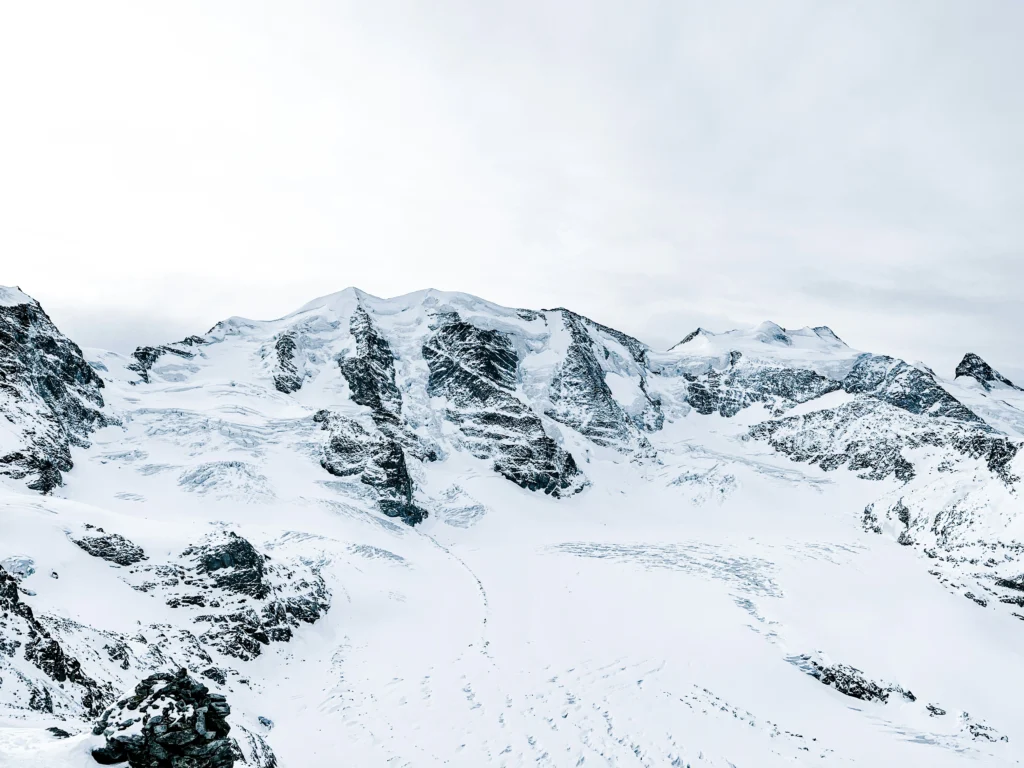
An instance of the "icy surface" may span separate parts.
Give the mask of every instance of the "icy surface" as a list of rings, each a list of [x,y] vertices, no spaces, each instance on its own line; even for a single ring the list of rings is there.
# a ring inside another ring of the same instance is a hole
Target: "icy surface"
[[[0,306],[16,306],[22,304],[30,303],[33,299],[16,287],[0,286]]]

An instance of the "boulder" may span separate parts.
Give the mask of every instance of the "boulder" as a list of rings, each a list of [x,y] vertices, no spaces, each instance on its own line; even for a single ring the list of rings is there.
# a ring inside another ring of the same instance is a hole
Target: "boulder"
[[[105,765],[127,762],[133,768],[230,768],[236,764],[235,750],[229,737],[230,727],[226,720],[231,708],[223,695],[211,693],[207,687],[190,677],[187,670],[183,669],[175,674],[159,673],[147,677],[136,686],[134,693],[106,711],[94,728],[92,733],[106,737],[105,744],[93,750],[92,755],[96,762]]]

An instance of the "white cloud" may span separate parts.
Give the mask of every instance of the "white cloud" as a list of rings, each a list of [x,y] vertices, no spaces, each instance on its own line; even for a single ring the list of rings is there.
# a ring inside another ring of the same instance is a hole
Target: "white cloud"
[[[1024,62],[1018,38],[1024,6],[1004,2],[704,3],[516,2],[512,3],[20,3],[0,9],[0,211],[0,282],[22,284],[84,345],[131,347],[131,330],[145,343],[205,328],[227,315],[280,316],[313,296],[354,284],[383,296],[430,286],[468,291],[508,304],[570,307],[658,344],[669,344],[699,323],[720,328],[770,318],[787,325],[827,324],[856,345],[922,359],[947,369],[969,347],[1000,367],[1019,365],[1024,249],[1024,92],[1017,81]]]

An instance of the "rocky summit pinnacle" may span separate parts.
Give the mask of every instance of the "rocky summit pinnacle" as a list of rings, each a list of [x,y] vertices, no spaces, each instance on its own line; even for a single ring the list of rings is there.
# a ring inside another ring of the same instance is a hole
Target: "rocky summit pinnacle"
[[[973,378],[987,390],[991,390],[994,384],[1000,384],[1020,391],[1024,391],[1021,387],[1016,386],[1008,379],[995,370],[979,356],[973,353],[967,353],[955,369],[955,378],[966,377]]]

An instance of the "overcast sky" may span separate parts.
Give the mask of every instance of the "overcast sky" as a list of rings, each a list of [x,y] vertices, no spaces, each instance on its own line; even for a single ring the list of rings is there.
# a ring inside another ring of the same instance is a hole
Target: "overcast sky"
[[[699,324],[715,331],[771,319],[787,327],[826,324],[857,348],[921,359],[948,372],[966,350],[976,351],[1009,375],[1024,373],[1024,3],[1011,0],[665,2],[542,0],[391,2],[37,2],[3,3],[0,17],[0,284],[17,284],[40,300],[61,328],[83,345],[125,350],[201,332],[228,315],[277,318],[319,295],[352,285],[385,297],[427,287],[470,292],[503,304],[532,307],[566,306],[666,348]]]

